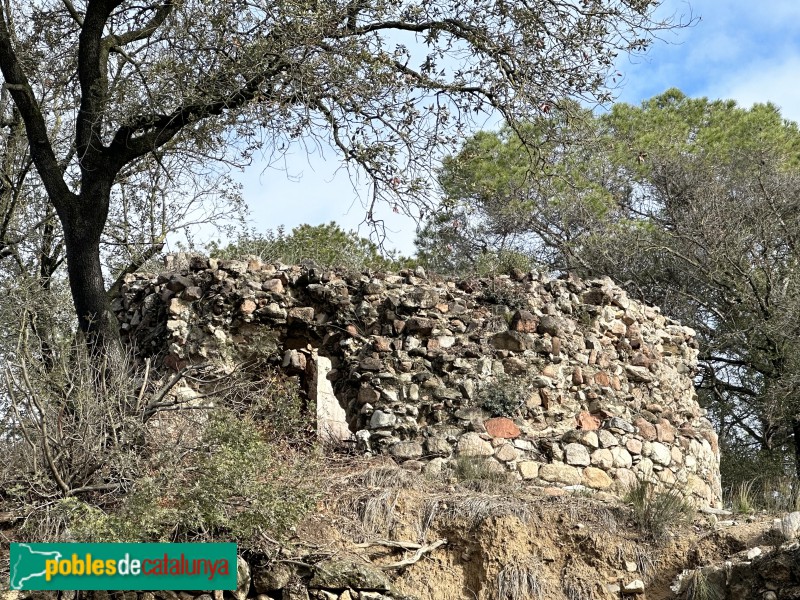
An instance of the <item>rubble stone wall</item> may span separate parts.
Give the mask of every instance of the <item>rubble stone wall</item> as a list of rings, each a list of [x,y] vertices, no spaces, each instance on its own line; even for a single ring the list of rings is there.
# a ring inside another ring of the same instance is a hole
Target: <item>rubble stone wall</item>
[[[701,506],[718,506],[721,497],[717,437],[697,402],[692,380],[698,353],[693,331],[665,317],[658,309],[632,300],[610,280],[553,279],[538,273],[459,281],[428,278],[421,269],[393,274],[336,273],[315,267],[263,264],[257,260],[220,260],[178,254],[167,258],[164,273],[128,275],[114,306],[124,335],[142,353],[162,356],[165,366],[176,369],[186,364],[211,360],[236,361],[255,353],[271,352],[286,371],[303,375],[308,391],[329,405],[320,418],[331,427],[329,434],[340,439],[351,438],[362,452],[388,454],[406,468],[436,473],[461,457],[482,457],[487,468],[512,472],[519,480],[550,487],[587,488],[621,494],[641,475],[681,490]]]

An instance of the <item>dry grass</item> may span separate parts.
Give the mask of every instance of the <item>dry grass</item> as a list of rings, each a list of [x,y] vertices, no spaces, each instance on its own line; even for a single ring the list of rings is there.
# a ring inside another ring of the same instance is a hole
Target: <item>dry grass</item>
[[[452,463],[453,473],[459,484],[471,491],[482,493],[499,492],[512,486],[515,488],[519,485],[508,471],[499,470],[497,463],[483,457],[463,456],[458,458]]]
[[[654,552],[652,548],[638,544],[633,544],[633,555],[634,561],[637,567],[637,571],[641,574],[643,581],[648,582],[656,575],[659,565],[658,555]]]
[[[419,515],[418,526],[418,538],[420,543],[424,543],[427,539],[428,534],[432,527],[438,512],[440,511],[441,500],[437,498],[430,498],[425,501]]]
[[[420,489],[424,484],[422,478],[409,471],[391,465],[383,464],[372,466],[355,461],[354,467],[361,467],[361,470],[333,478],[329,486],[348,491],[335,498],[332,509],[338,514],[354,521],[357,531],[353,531],[359,542],[381,537],[390,537],[396,523],[395,511],[400,493],[404,490]]]
[[[617,561],[620,568],[624,567],[626,562],[633,562],[636,566],[636,572],[639,573],[641,579],[647,583],[656,575],[659,564],[658,553],[653,548],[638,541],[628,540],[620,540],[617,546]]]
[[[784,477],[775,477],[760,480],[753,486],[756,490],[754,497],[757,508],[762,508],[772,513],[777,513],[792,512],[800,510],[800,486],[798,486],[794,478]]]
[[[399,468],[385,465],[371,466],[361,463],[362,470],[332,479],[328,487],[347,490],[344,494],[338,494],[333,500],[331,508],[335,513],[351,520],[355,526],[354,536],[361,541],[390,536],[397,524],[396,510],[399,498],[410,491],[422,496],[413,527],[419,542],[424,543],[430,531],[438,524],[457,524],[473,530],[487,519],[494,516],[512,516],[524,523],[531,521],[532,513],[525,500],[515,498],[511,489],[504,495],[482,493],[432,481],[421,476]],[[481,467],[477,467],[480,475],[487,474]]]
[[[727,492],[726,501],[734,512],[742,514],[751,514],[761,510],[776,514],[796,511],[800,510],[800,488],[793,477],[773,476],[766,476],[737,483]]]
[[[541,560],[532,558],[507,564],[497,575],[498,600],[525,600],[546,597],[546,586],[541,579],[541,575],[544,570],[544,566]]]
[[[453,498],[448,502],[442,514],[444,519],[453,522],[465,523],[470,530],[478,527],[487,519],[491,517],[510,516],[517,518],[521,523],[527,523],[532,519],[533,515],[525,502],[518,499],[483,495],[473,495]]]
[[[347,484],[356,488],[363,489],[413,489],[418,487],[421,482],[418,476],[411,472],[395,466],[390,466],[380,466],[370,467],[362,472],[352,475],[345,480]]]
[[[730,501],[731,507],[734,512],[742,514],[750,514],[756,511],[757,498],[755,496],[755,482],[751,480],[739,483],[732,491]]]
[[[562,590],[567,599],[568,600],[593,600],[595,596],[589,583],[584,580],[581,575],[576,574],[575,576],[565,575],[562,581]]]
[[[619,528],[620,519],[617,513],[619,511],[608,507],[602,507],[597,510],[596,515],[597,520],[600,525],[601,529],[611,535],[616,535]]]

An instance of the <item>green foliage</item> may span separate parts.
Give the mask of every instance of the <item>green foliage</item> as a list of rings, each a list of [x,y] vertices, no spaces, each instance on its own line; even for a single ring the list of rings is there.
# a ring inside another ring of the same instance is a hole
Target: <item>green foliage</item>
[[[756,511],[756,500],[754,494],[754,481],[739,482],[739,484],[732,488],[730,502],[733,512],[741,514],[750,514]]]
[[[181,458],[166,450],[153,457],[154,470],[136,479],[131,490],[112,506],[101,506],[72,497],[59,501],[50,517],[62,521],[64,533],[71,541],[116,542],[187,540],[232,540],[249,547],[257,544],[259,531],[281,537],[314,505],[316,492],[308,486],[300,484],[304,476],[304,466],[286,461],[285,450],[268,443],[261,437],[257,423],[224,409],[214,413],[203,433],[200,447],[191,455]]]
[[[55,539],[76,542],[126,542],[169,541],[169,525],[179,520],[175,508],[161,506],[158,502],[158,494],[152,481],[140,481],[133,492],[125,497],[116,510],[104,509],[92,503],[73,497],[60,499],[48,516],[60,524],[57,531],[53,531]],[[38,523],[29,523],[33,531]]]
[[[615,163],[624,165],[642,178],[649,178],[653,165],[666,161],[703,159],[721,165],[739,161],[743,156],[754,160],[750,166],[754,173],[758,168],[757,158],[764,160],[778,158],[782,167],[789,169],[800,165],[800,132],[796,123],[786,120],[781,116],[779,108],[772,104],[756,104],[750,109],[740,108],[733,100],[720,100],[710,101],[706,98],[690,98],[674,88],[635,107],[624,103],[616,104],[603,121],[609,129],[613,143],[613,159]]]
[[[694,512],[692,505],[685,499],[677,485],[670,488],[662,489],[644,477],[640,477],[637,481],[628,491],[624,499],[631,507],[635,524],[644,533],[656,541],[663,539],[671,528],[682,524],[689,520]]]
[[[485,256],[492,268],[498,265],[492,258],[507,250],[517,252],[549,271],[571,271],[587,277],[607,275],[623,283],[631,294],[661,307],[666,314],[697,330],[700,347],[699,400],[721,433],[723,479],[732,482],[755,478],[760,463],[776,474],[800,467],[800,449],[793,431],[800,426],[800,269],[800,244],[795,236],[800,227],[800,130],[769,103],[743,108],[730,101],[689,98],[674,88],[637,106],[620,103],[601,116],[564,105],[524,127],[477,134],[465,142],[459,153],[445,160],[439,178],[445,197],[442,210],[427,220],[418,243],[421,260],[442,270],[477,269]],[[751,473],[734,473],[752,467]],[[794,450],[795,460],[785,459]]]
[[[723,437],[721,448],[720,472],[726,494],[732,497],[735,490],[742,486],[752,485],[750,482],[776,479],[785,476],[785,464],[786,459],[783,452],[773,452],[765,451],[742,444],[733,444]]]
[[[48,2],[4,2],[0,32],[0,59],[6,92],[0,100],[0,121],[10,124],[0,143],[1,164],[20,166],[21,175],[3,172],[5,206],[48,205],[47,210],[28,214],[20,227],[15,209],[2,210],[3,250],[13,246],[13,258],[21,264],[19,231],[38,231],[28,253],[48,256],[41,264],[44,284],[67,254],[70,258],[69,276],[80,327],[89,342],[109,349],[116,335],[103,283],[99,246],[103,241],[134,250],[133,263],[156,251],[169,232],[214,212],[212,203],[225,199],[225,175],[214,164],[243,168],[262,150],[270,167],[292,154],[332,148],[347,168],[365,177],[370,193],[365,219],[376,222],[375,205],[385,201],[396,211],[414,215],[431,200],[425,181],[440,148],[451,145],[494,110],[516,123],[547,111],[562,97],[602,103],[610,100],[609,78],[620,53],[640,53],[650,46],[657,32],[683,24],[654,18],[660,0],[593,0],[591,10],[570,2],[507,3],[470,0],[412,0],[407,2],[319,1],[254,2],[250,0],[98,3],[90,0],[56,6]],[[114,52],[137,60],[109,61],[105,48],[113,39]],[[196,202],[184,202],[186,194],[197,189]],[[425,46],[404,46],[416,35]],[[35,168],[39,180],[24,177]]]
[[[298,377],[288,377],[266,361],[261,355],[260,359],[253,362],[229,375],[225,383],[225,405],[235,412],[242,419],[251,421],[257,425],[260,436],[266,440],[280,443],[287,442],[297,445],[309,445],[315,436],[316,418],[316,408],[314,402],[302,396]]]
[[[516,285],[506,279],[492,277],[489,281],[488,284],[482,291],[481,297],[486,302],[500,306],[504,306],[511,310],[518,309],[529,308],[529,296],[526,288]]]
[[[516,416],[525,402],[525,388],[521,385],[519,380],[508,376],[501,376],[483,386],[479,391],[478,398],[481,407],[493,417],[511,417]]]
[[[287,264],[299,264],[304,261],[312,261],[322,268],[340,268],[357,271],[368,270],[397,270],[411,264],[410,260],[392,253],[384,255],[375,243],[360,236],[354,231],[346,232],[332,222],[328,224],[314,226],[305,224],[294,228],[287,234],[282,227],[262,234],[252,234],[243,236],[235,243],[224,247],[214,244],[210,250],[211,255],[218,258],[234,258],[250,255],[258,256],[265,262],[283,262]]]
[[[298,484],[304,473],[299,463],[291,466],[282,463],[280,449],[266,443],[260,436],[256,424],[229,412],[222,411],[214,414],[203,436],[203,444],[208,451],[197,460],[197,478],[182,489],[174,490],[174,501],[178,504],[179,528],[188,534],[203,532],[215,538],[221,536],[245,543],[254,539],[259,530],[268,531],[280,537],[314,505],[314,492]]]
[[[4,395],[11,398],[0,434],[0,510],[24,511],[27,516],[22,532],[32,540],[127,541],[230,539],[248,548],[260,545],[260,532],[281,538],[313,504],[320,488],[313,483],[319,460],[311,440],[314,407],[302,401],[296,380],[283,378],[260,362],[218,377],[201,377],[205,387],[198,390],[171,388],[200,380],[187,373],[187,380],[160,379],[154,369],[146,373],[127,362],[112,369],[94,363],[82,345],[51,349],[49,364],[31,356],[6,364]],[[155,404],[166,405],[170,410],[158,411]]]
[[[515,275],[518,273],[527,273],[536,269],[538,265],[533,258],[520,251],[512,250],[495,251],[482,252],[476,259],[474,265],[474,273],[480,277],[484,277],[498,275]]]
[[[510,272],[504,264],[504,255],[516,256],[515,262],[525,261],[525,271],[534,266],[550,267],[557,262],[566,267],[566,255],[552,244],[556,240],[580,235],[587,223],[605,217],[614,205],[609,191],[601,185],[602,165],[591,150],[598,144],[600,128],[590,112],[573,103],[566,102],[516,130],[506,127],[497,132],[479,132],[467,140],[456,155],[446,158],[439,173],[439,181],[444,197],[441,209],[428,218],[416,240],[419,259],[424,265],[441,272]]]

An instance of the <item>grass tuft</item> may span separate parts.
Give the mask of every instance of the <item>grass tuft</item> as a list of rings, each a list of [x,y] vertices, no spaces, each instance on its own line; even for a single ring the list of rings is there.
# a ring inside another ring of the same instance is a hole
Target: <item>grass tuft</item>
[[[686,575],[684,586],[684,598],[687,600],[723,600],[725,594],[708,576],[702,567],[694,570]]]
[[[640,478],[631,487],[626,495],[625,500],[632,508],[634,521],[639,529],[655,540],[659,541],[664,539],[669,529],[684,523],[689,520],[694,511],[693,507],[675,487],[664,489],[658,489],[654,483],[645,478]]]
[[[757,498],[755,497],[754,480],[741,482],[732,490],[731,501],[731,505],[733,512],[741,514],[750,514],[756,511]]]
[[[513,516],[523,523],[528,523],[531,519],[533,514],[524,501],[495,496],[481,495],[472,495],[459,498],[449,503],[443,516],[452,522],[465,522],[470,530],[476,529],[482,523],[491,517],[504,516]]]
[[[528,559],[520,562],[513,562],[508,564],[498,573],[497,580],[498,596],[499,600],[523,600],[545,597],[545,586],[539,578],[544,569],[543,563],[536,559]]]
[[[457,481],[468,489],[479,492],[496,492],[514,481],[513,475],[507,471],[502,470],[502,466],[494,461],[484,457],[472,456],[462,456],[455,459],[452,463],[453,473]]]

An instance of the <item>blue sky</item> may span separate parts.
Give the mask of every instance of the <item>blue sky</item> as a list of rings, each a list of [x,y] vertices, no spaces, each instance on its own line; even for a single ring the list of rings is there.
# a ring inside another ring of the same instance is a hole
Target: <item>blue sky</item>
[[[744,106],[770,101],[782,108],[784,116],[793,120],[800,120],[800,87],[797,83],[800,72],[800,3],[790,0],[773,0],[758,2],[738,0],[670,0],[662,4],[661,14],[687,18],[693,17],[698,20],[693,27],[665,34],[663,43],[657,43],[645,57],[621,60],[619,67],[626,77],[618,98],[623,101],[637,103],[674,86],[691,96],[732,99]]]
[[[770,101],[779,106],[787,119],[800,120],[800,3],[796,0],[773,0],[758,2],[739,0],[665,0],[659,11],[662,16],[673,16],[679,20],[696,19],[694,26],[674,32],[666,32],[645,56],[621,58],[617,69],[623,73],[622,85],[618,90],[618,100],[636,104],[675,86],[690,96],[733,99],[743,106]],[[299,152],[287,157],[281,168],[266,168],[257,161],[237,178],[244,185],[244,196],[250,208],[250,223],[260,231],[284,225],[288,228],[304,223],[317,224],[335,221],[347,229],[357,229],[365,214],[357,192],[364,187],[353,183],[333,152],[317,150],[311,154]],[[381,215],[391,224],[386,246],[397,248],[408,254],[413,252],[414,222],[396,217],[386,208]]]

